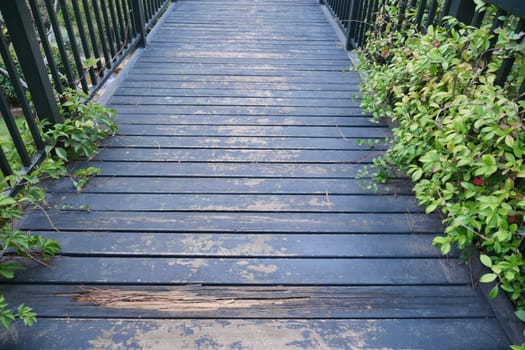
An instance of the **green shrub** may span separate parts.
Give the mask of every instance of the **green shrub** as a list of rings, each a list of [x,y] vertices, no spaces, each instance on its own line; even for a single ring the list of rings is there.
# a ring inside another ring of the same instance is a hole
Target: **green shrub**
[[[440,27],[431,26],[425,33],[412,26],[403,32],[394,31],[395,25],[389,18],[397,18],[396,6],[387,6],[384,13],[378,18],[377,28],[381,27],[385,30],[373,32],[366,46],[361,53],[359,69],[368,74],[362,85],[364,109],[373,114],[376,119],[387,117],[395,123],[390,149],[374,163],[380,167],[379,180],[384,180],[393,172],[400,172],[410,175],[415,184],[414,190],[419,203],[425,206],[427,213],[438,212],[446,225],[445,235],[436,237],[434,243],[446,255],[454,245],[462,249],[475,247],[482,251],[481,262],[493,271],[481,277],[481,282],[497,282],[490,295],[495,297],[501,287],[521,311],[525,306],[525,267],[523,258],[525,233],[525,167],[523,163],[525,151],[524,101],[518,100],[517,91],[525,72],[525,45],[519,40],[523,34],[514,34],[511,29],[517,20],[509,18],[498,31],[499,35],[496,47],[490,50],[490,25],[484,25],[479,28],[469,27],[449,17]],[[511,56],[516,57],[516,63],[505,86],[499,87],[494,84],[497,71],[504,59]],[[489,64],[486,60],[488,49],[493,55]]]

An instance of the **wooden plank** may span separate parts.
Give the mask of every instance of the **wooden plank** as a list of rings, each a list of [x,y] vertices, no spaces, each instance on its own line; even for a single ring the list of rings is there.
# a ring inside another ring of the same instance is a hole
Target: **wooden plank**
[[[424,208],[418,206],[416,199],[412,196],[379,196],[330,194],[327,192],[322,194],[312,195],[283,195],[213,194],[173,194],[101,193],[80,193],[67,196],[63,194],[49,195],[45,198],[49,205],[68,211],[83,210],[88,207],[90,211],[135,211],[158,212],[244,212],[277,213],[281,212],[314,213],[403,213],[407,212],[416,213],[424,212]]]
[[[195,57],[191,58],[187,57],[176,57],[164,54],[162,50],[151,49],[147,51],[143,51],[137,59],[137,64],[148,63],[155,63],[159,64],[166,63],[176,64],[187,63],[207,65],[212,64],[237,64],[239,68],[243,67],[248,64],[270,64],[275,67],[327,67],[340,66],[344,69],[348,69],[350,65],[348,58],[297,58],[293,59],[285,58],[272,58],[268,59],[264,58],[240,57],[200,57],[197,62]],[[200,31],[192,30],[188,34],[191,38]],[[176,32],[179,35],[184,35],[185,29],[177,29]],[[204,28],[202,32],[208,32]],[[312,35],[307,36],[312,38]]]
[[[45,237],[58,240],[61,246],[61,254],[69,256],[85,256],[89,255],[104,256],[151,256],[174,257],[288,257],[344,257],[348,258],[367,257],[383,258],[400,257],[425,258],[441,256],[439,250],[431,245],[434,235],[430,234],[268,234],[234,234],[230,233],[200,234],[129,232],[50,232],[38,232]],[[458,252],[452,252],[449,256],[456,257]]]
[[[131,348],[167,350],[172,349],[194,349],[203,350],[212,348],[237,349],[378,349],[387,347],[391,349],[424,349],[431,350],[454,349],[507,349],[510,344],[494,319],[417,319],[395,320],[388,319],[368,320],[345,319],[337,320],[232,320],[225,319],[211,320],[179,319],[181,320],[71,319],[42,319],[29,329],[18,323],[10,331],[2,330],[1,346],[7,349],[20,349],[31,350],[44,348],[49,350],[107,348]]]
[[[357,83],[353,82],[343,83],[326,83],[306,82],[298,82],[294,83],[286,82],[252,82],[220,81],[199,81],[195,82],[189,81],[177,81],[174,79],[168,82],[161,80],[150,80],[127,80],[125,86],[117,89],[117,93],[123,89],[139,88],[160,89],[166,88],[173,89],[187,89],[192,90],[197,89],[206,90],[212,93],[212,91],[217,94],[222,92],[222,90],[232,90],[241,92],[245,90],[256,91],[265,91],[269,90],[278,93],[281,91],[285,93],[299,92],[301,91],[312,92],[312,91],[320,93],[325,92],[328,94],[334,92],[343,93],[350,92],[350,96],[359,94],[359,88]]]
[[[188,137],[166,136],[140,136],[130,135],[122,136],[118,135],[105,141],[103,147],[108,148],[117,147],[156,148],[210,149],[281,149],[304,150],[308,149],[317,150],[385,150],[386,146],[381,144],[379,139],[374,139],[371,137],[366,140],[354,138],[316,138],[314,141],[312,138],[300,137],[289,138],[285,137],[229,137],[207,136]],[[379,142],[377,144],[371,143],[367,140]]]
[[[93,160],[88,163],[75,162],[70,165],[72,169],[85,168],[91,166],[100,168],[104,176],[132,176],[136,177],[153,176],[164,178],[169,177],[203,177],[212,178],[216,177],[245,178],[304,178],[308,179],[315,178],[354,178],[358,177],[365,164],[355,164],[351,167],[346,164],[336,164],[276,163],[197,163],[159,162],[148,162],[146,167],[144,162],[125,161],[111,162]],[[365,182],[372,186],[373,182],[365,178]]]
[[[416,213],[382,214],[312,213],[268,213],[264,214],[242,213],[165,213],[153,212],[149,213],[108,211],[109,212],[89,212],[61,211],[48,209],[45,216],[41,211],[29,212],[22,219],[17,222],[17,228],[21,230],[39,231],[44,230],[49,231],[57,228],[61,231],[95,231],[104,232],[109,230],[124,232],[184,232],[188,233],[207,232],[244,232],[273,233],[277,232],[288,233],[292,232],[303,233],[430,233],[442,232],[443,227],[437,217]]]
[[[183,178],[133,177],[112,177],[98,176],[89,182],[87,186],[82,189],[82,193],[155,193],[178,194],[188,193],[199,194],[309,194],[325,195],[327,194],[350,195],[362,194],[377,195],[391,194],[398,195],[408,195],[412,193],[412,183],[402,180],[393,180],[386,184],[377,183],[377,189],[368,189],[366,180],[346,179],[312,178],[308,179],[300,178],[287,179],[279,178],[198,178],[194,176]],[[48,193],[58,193],[77,192],[69,178],[63,178],[44,184]],[[134,175],[131,170],[130,175]]]
[[[41,318],[60,317],[66,315],[71,318],[172,318],[217,318],[250,319],[265,318],[280,319],[301,318],[305,319],[328,318],[443,318],[447,317],[460,318],[489,318],[494,316],[492,311],[481,295],[468,286],[443,287],[439,286],[387,287],[326,287],[270,286],[266,287],[242,286],[229,287],[219,286],[122,286],[106,285],[102,286],[36,285],[16,285],[9,288],[0,288],[4,296],[14,304],[24,303],[26,295],[32,295],[32,308]]]
[[[232,74],[228,75],[220,74],[182,74],[178,75],[170,74],[165,74],[165,72],[161,72],[157,74],[131,71],[126,77],[125,82],[134,80],[145,81],[154,81],[207,82],[215,82],[238,83],[244,82],[253,83],[287,83],[291,84],[302,83],[310,83],[314,81],[318,84],[331,84],[335,85],[342,84],[356,84],[355,74],[350,73],[337,73],[338,77],[327,77],[323,74],[314,77],[297,75],[284,76],[280,74],[269,72],[265,75],[251,74],[252,75],[240,74]]]
[[[90,257],[69,257],[59,256],[51,260],[52,269],[31,260],[23,261],[27,269],[18,271],[12,282],[21,283],[65,283],[88,284],[102,283],[117,284],[191,284],[224,285],[240,284],[261,285],[418,285],[455,284],[468,285],[471,281],[470,274],[461,263],[461,259],[447,258],[391,258],[387,259],[375,258],[279,258],[263,259],[241,258],[208,258]]]
[[[118,123],[122,127],[126,124],[153,125],[205,125],[224,126],[228,125],[245,126],[328,126],[333,127],[334,125],[339,127],[358,126],[372,128],[385,126],[382,124],[371,123],[368,117],[364,116],[341,116],[337,117],[331,116],[280,116],[276,115],[258,116],[249,116],[243,115],[237,116],[215,115],[187,115],[154,113],[156,112],[149,112],[135,113],[131,112],[127,113],[120,113],[117,118]]]
[[[245,115],[258,116],[275,115],[298,116],[312,115],[313,116],[362,116],[362,109],[354,107],[283,107],[237,106],[195,106],[155,105],[155,113],[210,115]],[[145,105],[108,105],[109,108],[113,108],[120,113],[138,113],[151,112],[153,106]]]
[[[153,80],[126,80],[117,91],[117,93],[123,89],[133,89],[142,90],[137,88],[159,89],[186,90],[190,92],[194,90],[206,91],[212,94],[224,94],[228,92],[234,92],[241,93],[246,90],[254,91],[258,93],[271,91],[276,94],[286,94],[299,93],[303,91],[307,93],[324,93],[327,95],[334,93],[341,94],[346,94],[351,97],[359,95],[359,86],[355,83],[321,84],[317,84],[314,82],[295,83],[273,82],[263,83],[265,82],[246,82],[224,81],[178,81],[174,80],[169,82]]]
[[[206,101],[213,101],[208,97],[246,98],[250,98],[250,102],[255,99],[257,103],[261,101],[272,103],[287,101],[300,101],[300,99],[315,99],[320,102],[323,98],[329,101],[335,100],[338,104],[340,99],[344,99],[348,104],[348,100],[352,100],[354,95],[353,91],[312,91],[299,90],[292,91],[267,89],[265,90],[260,89],[254,90],[245,88],[243,89],[217,89],[189,88],[183,89],[170,87],[166,88],[119,87],[113,96],[130,96],[134,97],[141,96],[141,101],[145,102],[144,97],[183,97],[202,98],[206,97]],[[224,102],[230,103],[232,101],[224,98]],[[174,103],[174,100],[170,100],[169,103]],[[357,99],[355,103],[361,103]],[[240,100],[244,103],[246,101]]]
[[[236,76],[247,77],[258,76],[256,77],[276,76],[282,79],[286,79],[289,77],[293,77],[312,80],[319,78],[321,81],[334,80],[338,80],[349,81],[350,77],[347,73],[339,71],[340,72],[322,71],[323,72],[309,71],[283,70],[284,71],[266,70],[251,70],[225,69],[217,70],[202,68],[194,68],[190,73],[177,65],[169,64],[165,66],[161,65],[154,68],[143,68],[134,70],[134,74],[153,75],[179,75],[182,77],[195,75],[199,76],[218,75],[222,77],[225,76]]]
[[[328,150],[239,150],[205,149],[190,150],[180,149],[157,149],[153,151],[150,149],[137,148],[133,149],[127,148],[108,148],[99,153],[94,159],[104,161],[129,161],[152,162],[164,161],[165,162],[206,162],[211,163],[234,162],[277,163],[292,163],[296,162],[309,163],[370,163],[382,152],[363,150],[364,151]]]
[[[391,136],[391,131],[385,127],[368,128],[370,127],[340,127],[336,125],[324,127],[284,126],[261,126],[225,125],[221,126],[163,125],[151,125],[146,128],[140,125],[125,124],[121,126],[118,132],[119,135],[138,135],[171,136],[219,136],[242,137],[258,136],[265,137],[305,137],[310,139],[313,144],[317,142],[322,142],[324,138],[335,138],[339,139],[352,138],[383,138]]]
[[[183,97],[161,96],[113,96],[110,100],[110,104],[117,105],[154,105],[197,106],[262,106],[266,107],[271,106],[296,107],[359,107],[360,101],[355,101],[350,98],[340,99],[335,98],[331,99],[316,99],[312,94],[312,98],[277,98],[255,97],[245,97],[241,98],[233,97]]]
[[[196,59],[201,58],[242,58],[265,59],[310,59],[315,60],[338,59],[348,60],[348,55],[342,50],[327,53],[321,52],[314,53],[307,51],[298,52],[294,51],[272,52],[254,52],[244,51],[232,52],[223,48],[223,50],[207,50],[199,49],[183,51],[161,46],[157,47],[153,47],[149,48],[146,54],[154,55],[158,57],[173,57],[177,58],[186,57],[192,57]],[[353,72],[354,76],[358,76],[359,75]]]

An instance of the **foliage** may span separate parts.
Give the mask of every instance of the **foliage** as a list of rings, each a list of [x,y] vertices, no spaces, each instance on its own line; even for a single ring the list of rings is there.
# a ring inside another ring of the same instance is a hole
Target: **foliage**
[[[462,249],[475,247],[482,251],[481,261],[491,272],[480,277],[483,283],[495,282],[495,286],[490,294],[494,298],[502,288],[521,312],[525,305],[525,265],[523,257],[525,250],[525,167],[524,163],[525,147],[524,101],[520,101],[517,92],[525,71],[525,43],[521,41],[523,34],[512,32],[517,20],[510,16],[497,31],[499,38],[492,49],[490,25],[483,25],[479,28],[469,27],[452,18],[446,18],[441,26],[430,26],[423,32],[413,25],[399,32],[392,18],[398,18],[396,6],[386,6],[378,20],[377,27],[382,29],[372,33],[361,55],[360,69],[368,74],[362,85],[364,109],[373,114],[376,120],[385,117],[390,118],[395,124],[389,150],[374,162],[379,168],[379,180],[386,180],[390,174],[400,172],[410,175],[415,184],[414,190],[419,203],[425,206],[427,213],[438,212],[446,225],[445,235],[436,237],[434,243],[446,255],[454,245]],[[516,61],[504,86],[495,86],[496,73],[506,57],[514,57]]]
[[[97,153],[100,142],[108,136],[115,133],[114,112],[92,102],[83,101],[83,95],[73,90],[67,90],[61,97],[61,112],[66,118],[63,124],[50,125],[44,121],[39,122],[46,145],[47,158],[30,175],[14,175],[0,178],[0,189],[3,193],[0,199],[0,275],[4,278],[13,278],[16,271],[24,268],[14,257],[19,256],[30,258],[43,264],[60,250],[58,241],[47,239],[41,236],[19,231],[14,228],[15,221],[21,217],[24,209],[46,210],[41,203],[45,203],[45,191],[37,185],[44,179],[69,176],[78,192],[87,184],[90,177],[101,171],[93,167],[77,170],[71,174],[65,165],[67,161],[83,157],[88,159]],[[20,305],[15,312],[10,310],[3,296],[0,295],[0,321],[6,328],[17,318],[29,326],[36,321],[36,316],[28,306]],[[1,146],[13,167],[21,168],[12,142],[4,141]],[[24,123],[21,132],[31,154],[36,151],[30,142],[31,136]],[[17,195],[8,196],[8,189],[20,184]]]

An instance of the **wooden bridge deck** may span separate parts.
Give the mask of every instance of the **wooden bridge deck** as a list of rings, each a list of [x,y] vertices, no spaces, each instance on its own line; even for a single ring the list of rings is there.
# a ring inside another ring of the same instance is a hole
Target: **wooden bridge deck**
[[[439,219],[425,215],[411,194],[409,183],[400,180],[379,188],[378,192],[366,190],[356,178],[359,170],[381,151],[358,144],[357,139],[382,138],[390,133],[386,126],[370,124],[358,107],[358,74],[346,72],[351,63],[318,4],[313,0],[182,0],[172,6],[144,50],[138,54],[108,104],[119,112],[120,131],[90,164],[103,170],[82,193],[76,193],[68,179],[50,184],[48,217],[61,232],[56,232],[43,212],[28,212],[18,227],[59,239],[64,250],[51,262],[52,268],[33,265],[1,289],[11,303],[26,302],[39,314],[39,320],[31,329],[18,324],[2,334],[0,347],[4,349],[476,349],[504,349],[510,343],[480,290],[472,288],[470,272],[455,254],[443,259],[431,244],[433,236],[442,230]]]

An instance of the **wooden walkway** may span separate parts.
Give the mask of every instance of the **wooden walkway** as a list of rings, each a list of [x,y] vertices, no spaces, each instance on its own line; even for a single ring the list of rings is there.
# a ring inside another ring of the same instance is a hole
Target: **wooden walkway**
[[[14,282],[0,286],[10,303],[25,302],[34,308],[40,319],[31,329],[18,324],[0,335],[1,349],[466,349],[506,349],[509,341],[480,290],[471,288],[471,274],[455,254],[443,259],[431,244],[433,236],[442,230],[439,219],[425,215],[410,192],[410,184],[399,179],[375,192],[366,190],[356,178],[359,170],[381,151],[358,144],[358,139],[382,138],[390,133],[385,126],[370,124],[358,108],[358,74],[345,72],[351,63],[316,0],[181,0],[173,6],[125,76],[108,104],[119,112],[120,132],[90,164],[103,170],[79,195],[67,179],[50,184],[49,217],[60,232],[55,231],[42,211],[28,212],[18,227],[59,239],[64,249],[49,268],[35,265],[20,273]]]

